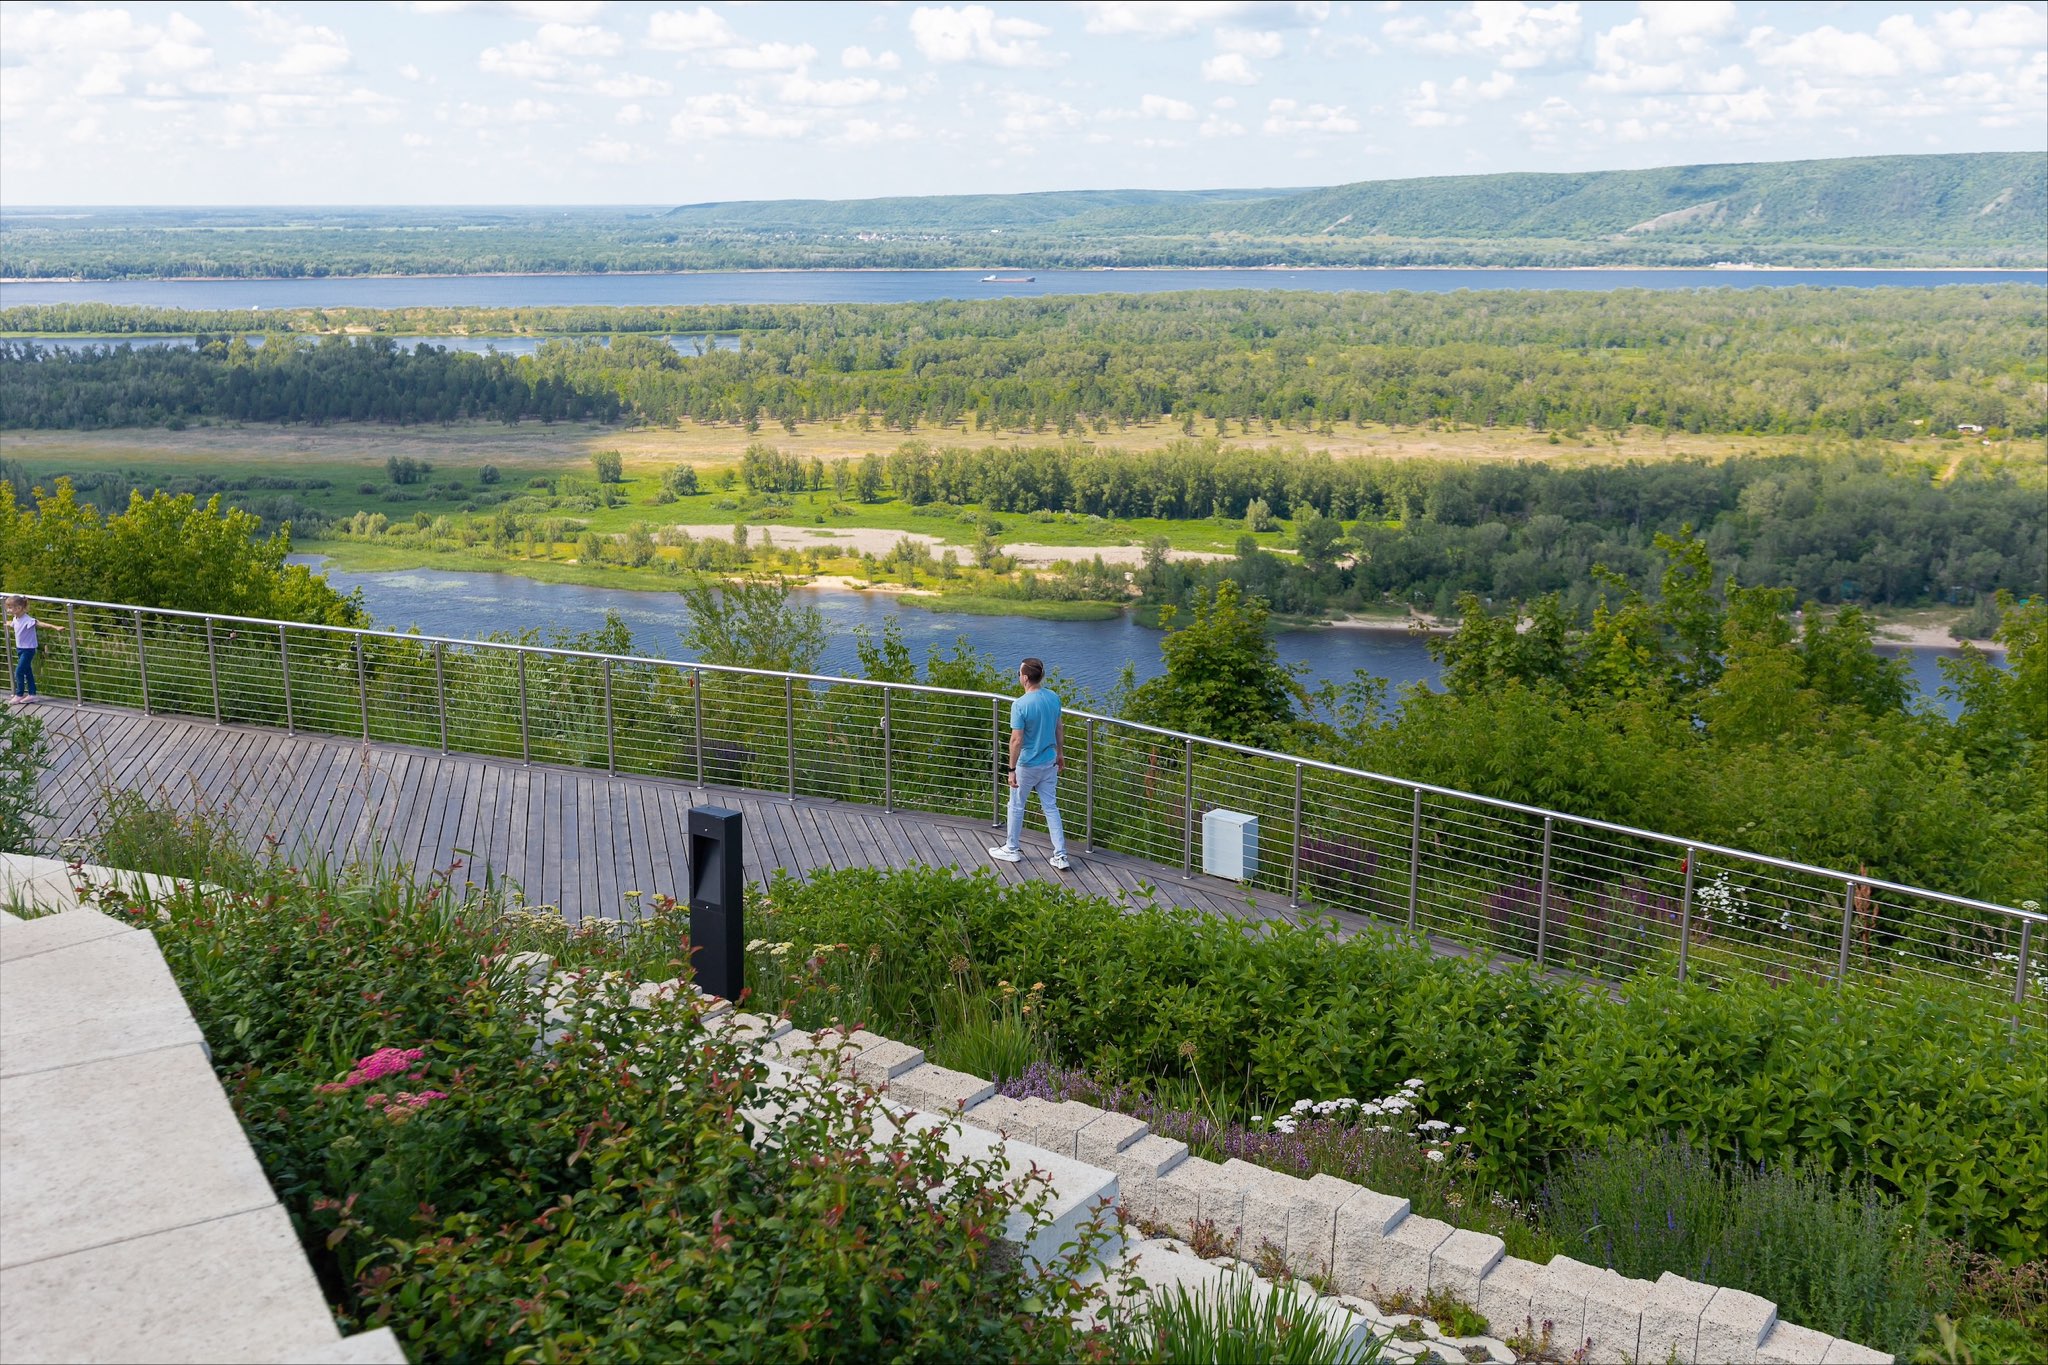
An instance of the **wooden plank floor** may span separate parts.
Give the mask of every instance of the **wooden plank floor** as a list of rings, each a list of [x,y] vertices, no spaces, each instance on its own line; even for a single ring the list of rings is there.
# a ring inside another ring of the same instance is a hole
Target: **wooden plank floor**
[[[996,863],[986,852],[998,835],[985,818],[950,817],[761,793],[375,744],[100,707],[50,703],[40,708],[52,752],[43,781],[41,833],[48,847],[95,832],[109,792],[128,789],[229,813],[245,840],[273,839],[294,860],[377,858],[408,866],[421,878],[448,869],[458,882],[510,881],[527,903],[556,905],[571,920],[632,914],[627,892],[685,897],[686,812],[693,805],[720,805],[743,812],[748,879],[765,882],[777,867],[803,877],[823,868],[932,866],[993,870],[1005,884],[1047,879],[1120,902],[1167,904],[1250,920],[1296,917],[1284,899],[1118,854],[1089,852],[1070,841],[1071,871],[1052,870],[1044,837],[1027,835],[1024,863]],[[1339,915],[1349,929],[1364,926],[1363,918]]]

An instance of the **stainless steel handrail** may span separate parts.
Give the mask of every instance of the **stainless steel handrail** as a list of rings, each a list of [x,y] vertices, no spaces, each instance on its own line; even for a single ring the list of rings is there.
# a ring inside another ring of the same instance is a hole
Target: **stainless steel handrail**
[[[1378,783],[1413,794],[1437,796],[1489,809],[1650,842],[1684,856],[1688,886],[1698,857],[1720,857],[1808,877],[2004,917],[2024,925],[2048,924],[2046,913],[1601,820],[1334,763],[1191,734],[1078,709],[1066,712],[1074,719],[1166,741],[1190,758],[1196,751],[1231,754],[1358,782]],[[329,634],[353,639],[360,670],[367,640],[379,639],[441,649],[451,645],[466,649],[678,670],[700,680],[705,672],[780,681],[788,689],[801,682],[1001,703],[1012,699],[1003,694],[914,683],[764,669],[409,632],[235,616],[25,593],[30,600],[61,605],[74,614],[78,607],[136,614],[147,612],[158,617]],[[1192,840],[1192,771],[1183,817],[1186,841]],[[1183,867],[1192,862],[1191,841],[1182,843]],[[1095,796],[1091,764],[1088,797]],[[692,687],[701,706],[701,686]]]

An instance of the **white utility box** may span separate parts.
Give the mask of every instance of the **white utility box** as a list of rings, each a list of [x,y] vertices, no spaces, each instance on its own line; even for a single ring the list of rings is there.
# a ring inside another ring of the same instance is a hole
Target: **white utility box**
[[[1207,875],[1240,882],[1247,881],[1256,876],[1258,860],[1258,819],[1254,815],[1215,808],[1203,814],[1203,871]]]

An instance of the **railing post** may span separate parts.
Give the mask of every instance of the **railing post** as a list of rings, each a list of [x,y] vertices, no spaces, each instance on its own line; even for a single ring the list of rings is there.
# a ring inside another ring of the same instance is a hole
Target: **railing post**
[[[705,771],[703,749],[702,669],[692,669],[691,682],[693,701],[693,741],[696,785],[705,786]]]
[[[278,630],[278,636],[280,651],[280,663],[286,728],[289,735],[295,733],[295,725],[286,627],[280,623]]]
[[[437,712],[440,750],[445,756],[449,751],[448,739],[447,696],[445,674],[445,645],[437,640],[434,644],[434,654],[437,700]]]
[[[884,810],[893,811],[893,773],[892,764],[893,754],[892,709],[893,690],[885,684],[883,688],[883,714],[881,723],[883,744]]]
[[[1550,892],[1554,817],[1546,815],[1543,822],[1543,836],[1538,894],[1536,966],[1539,972],[1544,969],[1547,949],[1547,923]]]
[[[516,652],[519,707],[519,723],[521,744],[522,764],[530,766],[531,758],[527,679],[526,652],[522,649]]]
[[[72,669],[74,677],[74,695],[75,705],[82,705],[84,699],[82,679],[82,668],[80,656],[80,645],[76,621],[75,604],[66,602],[67,624],[67,637],[70,643]]]
[[[603,662],[602,678],[603,684],[604,719],[606,738],[608,772],[615,775],[617,771],[613,695],[613,665],[611,659],[607,658]]]
[[[1418,785],[1412,793],[1411,829],[1409,871],[1407,899],[1407,929],[1411,934],[1417,927],[1420,859],[1421,855],[1422,791]]]
[[[362,741],[369,742],[371,729],[367,695],[367,651],[365,638],[359,634],[354,639],[357,674]]]
[[[1297,762],[1293,765],[1294,773],[1292,808],[1292,850],[1289,882],[1290,906],[1300,906],[1300,881],[1303,840],[1302,829],[1304,770],[1303,765]]]
[[[1852,879],[1845,879],[1845,889],[1841,930],[1835,984],[1839,988],[1844,984],[1848,970],[1856,893],[1856,882]]]
[[[137,609],[133,613],[136,640],[138,648],[138,673],[141,687],[142,707],[145,715],[152,714],[149,695],[149,686],[146,662],[145,634],[141,610]]]
[[[1194,740],[1190,737],[1185,741],[1184,762],[1183,858],[1183,879],[1192,879],[1193,816],[1194,792]]]
[[[793,679],[785,675],[785,722],[787,799],[793,803],[796,798],[796,775],[794,729]]]
[[[209,615],[205,620],[205,625],[211,694],[214,722],[218,727],[222,722],[222,714],[214,624],[213,618]]]
[[[1086,724],[1085,757],[1084,844],[1090,851],[1094,851],[1093,829],[1095,798],[1095,741],[1097,721],[1091,718]]]
[[[1678,966],[1678,979],[1682,984],[1687,978],[1691,916],[1693,904],[1697,857],[1696,847],[1687,846],[1680,913],[1680,936]]]
[[[2019,949],[2017,955],[2015,984],[2013,992],[2013,1003],[2014,1007],[2013,1026],[2017,1029],[2027,990],[2031,940],[2033,920],[2022,920]]]
[[[1003,826],[1003,812],[1004,784],[1002,776],[1003,739],[1000,723],[1000,698],[991,697],[992,747],[991,751],[992,801],[992,827]]]

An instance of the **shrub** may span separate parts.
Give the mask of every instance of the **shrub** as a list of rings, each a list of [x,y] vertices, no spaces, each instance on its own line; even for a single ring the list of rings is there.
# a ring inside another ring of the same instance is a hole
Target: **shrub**
[[[153,796],[134,789],[112,790],[104,795],[100,822],[89,843],[92,859],[100,865],[229,885],[247,885],[256,875],[259,860],[242,844],[228,816],[196,795],[192,809],[184,810],[163,790]]]
[[[1932,1310],[1955,1292],[1937,1248],[1907,1220],[1899,1206],[1864,1185],[1844,1184],[1819,1167],[1717,1161],[1681,1141],[1617,1144],[1571,1157],[1543,1192],[1548,1221],[1570,1256],[1644,1280],[1667,1271],[1707,1283],[1734,1285],[1775,1301],[1783,1317],[1806,1327],[1903,1354],[1920,1338]]]
[[[585,970],[558,984],[566,1032],[546,1053],[536,1048],[540,1001],[504,960],[532,918],[502,919],[491,901],[401,879],[269,878],[252,893],[190,894],[162,921],[146,915],[214,1051],[214,1063],[269,1174],[350,1327],[390,1323],[414,1359],[1064,1359],[1085,1347],[1067,1324],[1099,1303],[1074,1283],[1075,1257],[1022,1271],[995,1238],[1005,1219],[1040,1216],[1043,1184],[1007,1185],[992,1163],[953,1164],[934,1133],[877,1133],[874,1094],[799,1078],[793,1103],[759,1106],[760,1065],[730,1032],[709,1026],[689,999],[630,1004],[623,979]],[[642,962],[666,949],[673,972],[686,950],[668,913],[638,945]]]
[[[1703,1152],[1770,1163],[1817,1162],[1839,1175],[1870,1179],[1902,1202],[1909,1221],[2011,1259],[2048,1255],[2048,1049],[1966,985],[1898,980],[1877,991],[1798,978],[1778,985],[1735,973],[1718,990],[1645,975],[1622,997],[1547,988],[1531,969],[1434,957],[1426,948],[1371,932],[1341,939],[1329,922],[1246,924],[1191,911],[1120,905],[1040,882],[1005,888],[988,878],[920,867],[890,874],[860,869],[774,883],[775,937],[879,948],[884,970],[873,985],[871,1028],[916,1042],[932,1039],[956,958],[984,979],[1045,983],[1044,1027],[1061,1063],[1111,1077],[1188,1078],[1261,1109],[1302,1099],[1389,1094],[1411,1076],[1429,1080],[1428,1116],[1467,1127],[1480,1178],[1510,1198],[1532,1197],[1553,1160],[1612,1141],[1683,1132]]]
[[[47,761],[47,743],[40,720],[31,713],[11,708],[0,712],[0,853],[24,853],[30,849],[34,834],[32,821],[38,813],[38,786],[42,770]]]

